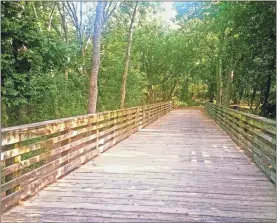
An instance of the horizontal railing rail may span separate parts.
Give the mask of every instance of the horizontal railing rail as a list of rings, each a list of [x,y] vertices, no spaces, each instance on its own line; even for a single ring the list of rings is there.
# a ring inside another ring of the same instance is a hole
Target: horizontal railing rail
[[[34,194],[38,190],[86,162],[98,155],[117,143],[121,141],[140,129],[146,126],[173,109],[171,102],[164,102],[155,104],[94,114],[67,118],[36,123],[6,128],[1,130],[2,139],[1,144],[1,168],[2,172],[1,185],[1,196],[2,210],[4,210],[30,195]]]
[[[220,125],[222,129],[226,131],[231,137],[246,153],[257,165],[267,176],[270,179],[276,184],[276,121],[250,114],[223,107],[210,103],[206,103],[205,109],[210,116]]]

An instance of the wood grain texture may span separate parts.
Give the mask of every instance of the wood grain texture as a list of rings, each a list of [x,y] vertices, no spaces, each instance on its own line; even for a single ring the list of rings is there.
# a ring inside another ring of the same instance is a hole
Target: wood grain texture
[[[250,114],[236,111],[210,103],[207,103],[205,108],[208,113],[232,138],[247,154],[268,177],[271,180],[275,183],[276,181],[276,121]]]
[[[174,110],[117,144],[107,151],[63,177],[56,182],[49,185],[32,197],[2,215],[2,222],[142,222],[238,222],[242,223],[259,222],[270,223],[276,222],[276,193],[275,186],[251,160],[232,140],[203,110],[193,109]]]
[[[163,102],[145,106],[129,108],[120,110],[103,112],[92,115],[83,116],[25,125],[2,129],[2,144],[1,159],[4,164],[1,170],[4,177],[4,181],[1,186],[1,209],[4,210],[15,204],[36,192],[48,184],[53,182],[64,175],[93,158],[137,131],[143,127],[151,123],[172,109],[171,102]],[[42,136],[44,130],[45,135]]]

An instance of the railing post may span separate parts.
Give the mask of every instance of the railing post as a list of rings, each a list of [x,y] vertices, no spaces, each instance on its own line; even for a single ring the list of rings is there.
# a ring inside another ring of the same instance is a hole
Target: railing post
[[[153,110],[152,116],[154,119],[155,121],[155,116],[156,108],[157,107],[153,106],[154,109]],[[152,122],[152,121],[151,120],[151,122]]]
[[[97,113],[96,116],[96,148],[98,151],[98,153],[99,153],[103,152],[98,150],[99,149],[99,125],[98,121],[99,117]]]
[[[161,104],[159,104],[158,111],[158,117],[162,116],[161,115]]]
[[[115,126],[119,125],[118,124],[119,122],[121,126],[122,122],[121,124],[121,119],[122,115],[121,117],[122,113],[120,111],[116,111],[116,119]],[[116,132],[122,131],[123,130],[118,130],[118,129],[114,132],[117,134]]]
[[[69,151],[70,150],[65,150],[67,151],[62,152],[60,156],[62,157],[68,155]],[[70,144],[72,142],[72,138],[70,136],[70,138],[66,140],[66,144]],[[65,132],[70,133],[71,133],[71,128],[70,128]],[[64,163],[69,163],[69,160],[68,160]]]
[[[161,115],[161,104],[159,104],[158,109],[158,119]]]
[[[113,112],[113,128],[112,126],[113,130],[113,144],[115,144],[115,130],[116,122],[117,112],[115,112],[117,111]]]
[[[15,164],[17,164],[21,162],[21,155],[18,156],[14,157],[13,157],[9,159],[5,160],[5,167]],[[18,170],[5,176],[5,183],[14,179],[20,176],[20,170]],[[16,185],[16,186],[6,191],[6,196],[12,193],[20,190],[20,185]],[[19,143],[17,143],[13,145],[14,149],[19,149]]]
[[[144,128],[145,126],[148,121],[148,105],[146,105],[145,108],[144,112],[145,122],[143,126]]]
[[[150,104],[148,107],[148,111],[147,124],[149,122],[151,115],[150,108]]]
[[[139,121],[140,117],[140,107],[137,107],[137,111],[136,120],[135,127],[136,131],[138,131],[140,123],[140,119]]]
[[[155,117],[155,121],[158,117],[158,106],[155,106],[154,112],[155,111],[154,115]]]
[[[145,106],[143,106],[142,109],[142,124],[141,129],[143,127],[145,118],[145,111],[144,113]]]

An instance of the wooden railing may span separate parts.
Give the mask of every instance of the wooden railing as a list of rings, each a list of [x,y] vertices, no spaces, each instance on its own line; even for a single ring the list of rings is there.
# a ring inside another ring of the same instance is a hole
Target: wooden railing
[[[268,119],[254,115],[215,105],[211,103],[206,103],[205,109],[210,116],[220,125],[222,129],[226,131],[231,137],[246,153],[268,177],[270,179],[276,184],[276,121]]]
[[[156,104],[113,111],[104,112],[95,114],[48,121],[37,123],[5,128],[1,130],[2,136],[1,166],[2,170],[2,178],[1,195],[2,211],[37,191],[48,184],[53,182],[60,177],[96,156],[100,153],[105,151],[112,146],[121,141],[135,132],[151,123],[163,115],[169,112],[172,108],[171,102],[165,102]]]

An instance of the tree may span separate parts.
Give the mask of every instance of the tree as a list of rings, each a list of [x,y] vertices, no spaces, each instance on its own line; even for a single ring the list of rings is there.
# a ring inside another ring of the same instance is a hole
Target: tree
[[[93,42],[93,49],[92,66],[92,70],[90,80],[90,86],[88,110],[88,113],[96,113],[97,99],[98,90],[97,85],[98,76],[100,64],[100,55],[101,39],[102,25],[104,17],[104,10],[105,2],[98,2],[97,5],[96,10],[96,14],[94,27]]]
[[[26,2],[1,2],[1,13],[2,17],[1,28],[1,85],[2,123],[8,126],[90,113],[152,103],[169,100],[178,100],[184,105],[193,105],[217,98],[217,103],[227,107],[232,102],[250,106],[248,112],[275,118],[276,91],[275,68],[275,48],[276,42],[275,25],[276,5],[272,2],[228,2],[194,3],[182,2],[174,4],[177,11],[176,26],[172,27],[161,18],[161,3],[122,3],[120,8],[116,2],[104,2],[100,11],[98,3],[46,2]],[[98,5],[98,17],[101,21],[96,23],[96,5]],[[124,101],[120,90],[126,89]],[[135,11],[135,4],[139,5]]]
[[[126,86],[128,71],[130,60],[131,55],[132,37],[133,39],[134,24],[138,8],[139,3],[137,1],[134,6],[134,9],[130,17],[131,17],[130,25],[128,35],[127,45],[125,57],[124,66],[124,70],[122,75],[122,79],[121,94],[120,108],[124,108],[125,103],[126,91]]]
[[[102,30],[104,24],[108,19],[117,7],[117,2],[112,9],[112,6],[111,8],[112,2],[106,3],[108,2],[104,2],[98,1],[96,9],[96,13],[94,25],[93,44],[92,65],[92,69],[90,77],[89,97],[88,108],[88,112],[89,114],[96,113],[97,104],[98,88],[97,83],[98,85],[98,76],[100,65],[101,36]]]

